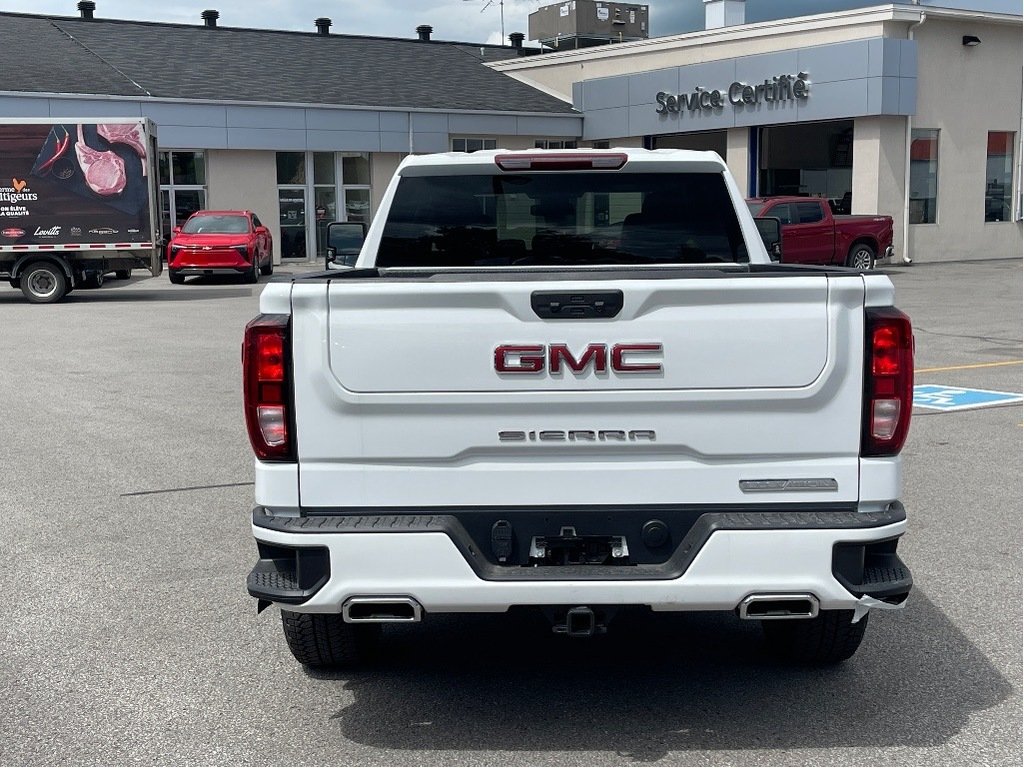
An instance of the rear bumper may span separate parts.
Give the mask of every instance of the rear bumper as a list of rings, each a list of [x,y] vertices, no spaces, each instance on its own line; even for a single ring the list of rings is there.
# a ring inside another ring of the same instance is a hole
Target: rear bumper
[[[224,249],[205,252],[201,251],[177,250],[169,260],[168,266],[183,274],[204,274],[207,270],[216,269],[227,271],[238,270],[240,271],[251,267],[252,259],[245,257],[236,249]],[[194,273],[189,270],[200,270]]]
[[[897,502],[884,512],[866,513],[847,511],[709,513],[702,515],[665,562],[649,565],[522,567],[499,566],[485,559],[451,515],[326,515],[299,517],[271,517],[261,507],[253,511],[253,533],[260,545],[261,558],[248,581],[249,594],[305,613],[338,613],[345,602],[353,597],[409,596],[428,612],[503,612],[516,605],[646,605],[657,611],[733,610],[754,593],[809,594],[818,599],[822,610],[854,609],[868,601],[902,603],[912,585],[911,573],[895,554],[895,542],[906,530],[905,512]]]
[[[210,265],[196,265],[180,267],[176,266],[167,267],[177,275],[186,276],[219,275],[219,274],[234,275],[245,274],[252,268],[250,263],[244,265],[236,266]]]

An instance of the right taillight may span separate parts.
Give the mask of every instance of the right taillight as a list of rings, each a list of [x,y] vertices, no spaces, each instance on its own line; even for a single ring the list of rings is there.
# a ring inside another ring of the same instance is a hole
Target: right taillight
[[[885,456],[899,454],[908,434],[913,400],[913,388],[914,342],[911,323],[908,316],[893,308],[867,309],[866,318],[866,361],[864,385],[864,407],[861,452],[863,456]]]
[[[294,461],[294,443],[290,408],[289,355],[290,340],[288,315],[260,315],[246,326],[242,351],[244,408],[250,442],[257,457],[265,461]]]

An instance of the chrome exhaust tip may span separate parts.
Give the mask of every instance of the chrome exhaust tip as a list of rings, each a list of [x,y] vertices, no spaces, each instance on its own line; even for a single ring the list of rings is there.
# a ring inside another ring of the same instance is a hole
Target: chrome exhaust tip
[[[739,618],[746,620],[767,620],[806,619],[815,618],[819,612],[819,601],[814,595],[807,593],[773,594],[756,594],[746,597],[738,606]]]
[[[384,597],[368,597],[353,597],[346,600],[342,607],[342,616],[344,621],[348,623],[404,623],[421,621],[422,615],[422,606],[414,599],[406,596]]]

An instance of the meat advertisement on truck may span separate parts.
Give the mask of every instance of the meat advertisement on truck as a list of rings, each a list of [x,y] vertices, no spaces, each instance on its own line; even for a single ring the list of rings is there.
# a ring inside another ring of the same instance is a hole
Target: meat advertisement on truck
[[[161,269],[156,222],[157,194],[155,166],[157,147],[154,125],[146,119],[134,118],[82,123],[66,120],[0,120],[0,273],[36,303],[56,302],[76,286],[101,283],[106,272],[127,278],[133,268],[142,267],[157,275]],[[24,281],[33,265],[31,286]]]

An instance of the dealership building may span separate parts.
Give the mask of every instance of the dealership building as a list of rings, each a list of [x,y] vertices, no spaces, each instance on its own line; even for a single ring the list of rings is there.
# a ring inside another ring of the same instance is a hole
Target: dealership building
[[[222,25],[214,10],[192,25],[104,20],[92,2],[80,2],[77,17],[0,13],[1,116],[10,117],[150,117],[159,134],[165,230],[198,208],[252,208],[273,232],[277,259],[312,259],[323,252],[326,224],[333,220],[367,221],[376,210],[389,178],[405,154],[494,148],[649,147],[718,151],[747,195],[795,194],[829,198],[835,211],[893,216],[897,257],[919,262],[1021,255],[1022,15],[1014,0],[930,0],[746,24],[743,0],[705,0],[706,29],[672,36],[647,38],[646,5],[570,0],[545,9],[555,19],[598,18],[614,26],[620,15],[644,34],[574,43],[573,35],[558,33],[556,50],[526,47],[520,34],[503,46],[438,41],[424,24],[408,39],[335,34],[329,19],[318,19],[308,32],[283,32]]]
[[[705,0],[706,29],[693,33],[575,49],[495,63],[491,67],[569,101],[583,116],[582,143],[713,150],[722,155],[743,191],[750,196],[784,194],[828,197],[840,213],[888,214],[894,218],[896,253],[925,261],[1020,255],[1022,249],[1020,171],[1022,28],[1021,3],[959,0],[878,7],[747,24],[743,0]]]

